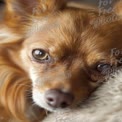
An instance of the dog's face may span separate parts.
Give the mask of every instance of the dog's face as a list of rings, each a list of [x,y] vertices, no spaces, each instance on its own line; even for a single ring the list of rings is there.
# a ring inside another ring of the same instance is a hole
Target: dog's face
[[[69,107],[85,100],[90,94],[99,84],[99,83],[103,81],[110,71],[118,65],[118,63],[113,55],[112,57],[112,49],[118,48],[118,44],[122,41],[120,31],[118,34],[114,34],[114,31],[120,29],[118,26],[115,30],[111,30],[114,26],[108,25],[108,27],[104,26],[96,30],[86,24],[89,24],[86,22],[88,18],[83,17],[83,15],[88,14],[80,10],[79,11],[71,10],[67,10],[56,16],[50,23],[50,25],[48,25],[42,30],[44,31],[39,31],[35,32],[31,35],[24,41],[23,46],[20,52],[22,63],[26,67],[26,71],[29,75],[33,83],[32,94],[34,102],[40,106],[48,110],[52,111],[63,108]],[[113,34],[112,38],[111,35],[107,34],[108,29]],[[115,46],[115,40],[119,42]]]
[[[62,108],[68,107],[74,103],[80,102],[89,96],[89,95],[94,88],[92,80],[90,78],[90,74],[88,73],[88,69],[85,63],[86,57],[84,57],[82,46],[82,27],[79,28],[80,24],[77,26],[75,26],[75,19],[70,12],[65,12],[68,14],[62,14],[55,18],[55,19],[54,23],[50,23],[50,27],[48,26],[45,31],[35,33],[26,40],[25,41],[23,45],[24,45],[21,51],[21,56],[23,60],[23,65],[24,63],[27,67],[29,75],[32,80],[33,86],[33,99],[35,103],[44,108],[51,111],[55,110]],[[81,21],[81,25],[83,23],[81,19],[79,22]],[[70,22],[69,24],[69,20],[70,18]]]
[[[96,12],[91,12],[86,10],[74,9],[66,9],[56,13],[53,15],[43,19],[42,16],[34,17],[33,21],[32,21],[27,25],[25,30],[27,31],[26,37],[23,39],[19,49],[13,53],[15,56],[19,57],[20,63],[17,63],[28,75],[32,82],[32,97],[35,103],[41,107],[46,109],[50,111],[53,111],[75,105],[85,100],[96,88],[100,83],[104,81],[106,76],[110,73],[113,68],[120,65],[117,61],[120,55],[118,56],[114,55],[114,48],[121,49],[122,46],[118,44],[120,44],[122,40],[121,39],[122,25],[121,21],[115,22],[108,24],[95,28],[90,24],[93,19],[97,16]]]

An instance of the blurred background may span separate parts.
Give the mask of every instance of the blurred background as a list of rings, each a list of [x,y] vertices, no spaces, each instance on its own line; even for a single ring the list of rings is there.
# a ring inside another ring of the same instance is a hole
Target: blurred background
[[[99,8],[102,7],[100,8],[104,7],[102,8],[107,9],[113,6],[114,3],[118,1],[119,0],[66,0],[69,1],[77,3],[81,3],[87,5],[95,6],[95,7]],[[4,0],[0,0],[0,14],[1,12],[3,7],[2,7],[4,4]]]
[[[68,1],[81,2],[79,3],[90,4],[96,6],[98,6],[100,2],[101,1],[109,1],[107,2],[112,1],[113,3],[117,1],[117,0],[66,0]],[[2,4],[4,1],[5,0],[0,0],[0,4]]]

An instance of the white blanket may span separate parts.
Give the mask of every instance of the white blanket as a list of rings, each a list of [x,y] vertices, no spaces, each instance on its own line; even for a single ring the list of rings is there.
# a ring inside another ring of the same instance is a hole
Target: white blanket
[[[53,113],[47,116],[43,122],[122,122],[122,71],[119,71],[119,72],[115,74],[106,82],[98,89],[96,91],[91,97],[85,104],[80,106],[80,107],[73,110],[67,110],[59,111],[55,113]]]

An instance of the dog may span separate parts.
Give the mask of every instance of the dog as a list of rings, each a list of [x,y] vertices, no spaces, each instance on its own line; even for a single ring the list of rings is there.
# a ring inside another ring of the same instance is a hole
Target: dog
[[[0,94],[0,105],[1,121],[8,122],[8,121],[19,122],[29,122],[40,121],[45,114],[45,110],[53,112],[60,110],[77,106],[80,103],[85,101],[97,87],[105,81],[107,76],[115,69],[121,66],[121,53],[117,54],[113,52],[122,48],[121,42],[122,40],[122,27],[121,14],[117,12],[120,9],[115,9],[115,12],[99,15],[99,12],[95,9],[87,9],[68,7],[66,6],[65,1],[55,0],[50,1],[50,0],[41,1],[35,0],[6,0],[6,7],[4,13],[5,15],[0,24]],[[111,17],[115,19],[111,22],[107,23],[105,20]],[[95,24],[97,19],[97,25]]]

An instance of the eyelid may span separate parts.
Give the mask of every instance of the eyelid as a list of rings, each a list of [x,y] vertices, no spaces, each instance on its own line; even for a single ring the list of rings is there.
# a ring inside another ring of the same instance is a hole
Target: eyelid
[[[49,49],[43,48],[38,48],[40,47],[34,48],[35,47],[31,48],[32,52],[34,50],[42,50],[49,54]]]

